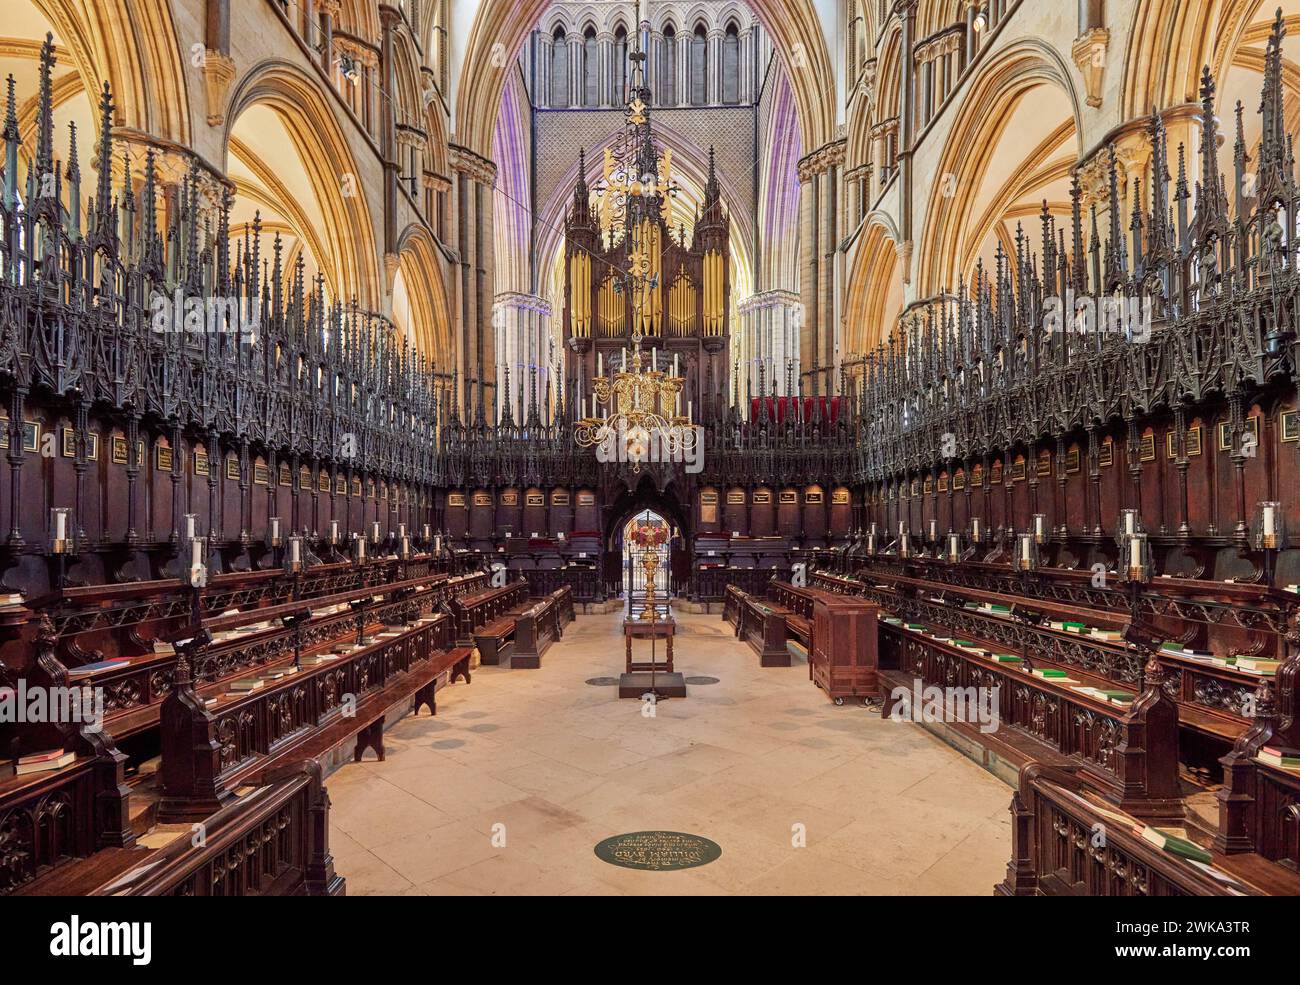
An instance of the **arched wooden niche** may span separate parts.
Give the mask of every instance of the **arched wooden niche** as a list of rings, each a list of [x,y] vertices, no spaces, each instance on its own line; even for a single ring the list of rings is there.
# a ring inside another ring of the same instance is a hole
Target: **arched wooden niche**
[[[728,489],[726,496],[725,511],[725,530],[733,535],[748,536],[748,497],[744,488],[736,486]]]
[[[470,528],[471,536],[477,538],[492,538],[494,534],[494,506],[493,497],[490,491],[483,489],[479,489],[472,492],[470,506]]]
[[[776,495],[770,487],[761,486],[753,490],[750,507],[750,527],[751,535],[755,537],[766,537],[773,536],[776,531]]]
[[[813,484],[805,487],[803,495],[803,532],[806,537],[815,538],[825,537],[827,529],[827,507],[825,493],[821,485]]]
[[[501,490],[497,496],[496,515],[496,525],[500,535],[504,537],[507,533],[512,537],[520,535],[522,529],[521,520],[521,492],[514,487]]]
[[[469,528],[469,494],[462,490],[452,490],[447,493],[445,512],[446,527],[449,537],[456,539],[461,539],[465,537]]]
[[[700,490],[697,507],[699,528],[700,533],[718,533],[722,526],[722,507],[719,501],[720,497],[716,487],[706,486]]]
[[[546,536],[548,532],[547,527],[547,498],[545,493],[541,488],[533,487],[526,490],[524,495],[522,528],[521,532],[523,536],[532,537],[536,535]]]
[[[853,514],[851,490],[844,486],[837,486],[832,489],[830,507],[830,534],[835,537],[847,537],[852,527]]]
[[[553,537],[558,537],[562,534],[567,538],[573,533],[573,506],[571,494],[569,489],[553,489],[550,495],[550,508],[549,529]]]

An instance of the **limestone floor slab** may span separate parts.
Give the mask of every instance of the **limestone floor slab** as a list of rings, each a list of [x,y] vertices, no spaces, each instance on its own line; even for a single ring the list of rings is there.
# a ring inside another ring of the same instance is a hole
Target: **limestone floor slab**
[[[482,666],[470,686],[460,683],[439,693],[439,715],[405,719],[389,732],[386,761],[346,765],[330,777],[332,850],[350,894],[504,895],[823,894],[990,894],[1010,855],[1009,787],[915,725],[890,721],[861,706],[836,707],[809,681],[806,665],[765,669],[718,616],[678,613],[676,670],[719,679],[716,685],[689,685],[689,698],[651,705],[617,698],[616,687],[587,685],[588,678],[615,677],[622,671],[623,643],[618,615],[581,616],[545,654],[539,671]],[[651,828],[684,831],[713,839],[723,856],[707,866],[680,872],[645,872],[614,867],[595,857],[594,844],[611,835]]]

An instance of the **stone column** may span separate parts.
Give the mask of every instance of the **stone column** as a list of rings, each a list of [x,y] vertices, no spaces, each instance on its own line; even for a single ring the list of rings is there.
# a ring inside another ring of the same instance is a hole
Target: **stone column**
[[[535,101],[538,105],[551,106],[551,86],[552,38],[542,33],[537,46],[537,62],[535,74],[537,91],[533,94]]]
[[[400,171],[395,102],[395,68],[393,44],[394,29],[401,22],[402,12],[387,4],[381,4],[379,10],[382,28],[379,73],[382,98],[379,105],[380,121],[380,144],[384,170],[384,240],[383,249],[386,254],[396,253],[397,235],[397,187]]]
[[[569,48],[569,106],[573,108],[583,105],[584,87],[584,73],[583,69],[584,39],[580,37],[567,37]]]
[[[812,366],[816,351],[817,319],[818,310],[817,301],[818,279],[817,274],[819,249],[816,216],[817,181],[815,173],[802,167],[798,176],[801,184],[800,197],[800,293],[801,299],[799,329],[799,345],[800,361],[803,366]]]
[[[716,28],[712,28],[708,33],[707,38],[706,57],[707,61],[706,70],[706,102],[712,106],[721,102],[721,48],[722,32]]]
[[[603,32],[598,35],[597,42],[599,57],[597,69],[598,76],[597,81],[598,105],[602,107],[609,107],[616,104],[614,71],[615,57],[613,36],[607,32]]]
[[[904,0],[900,11],[902,24],[901,33],[901,50],[903,59],[902,82],[900,89],[900,128],[898,151],[899,164],[901,171],[901,237],[906,242],[911,240],[911,175],[910,158],[915,132],[915,61],[914,52],[916,21],[916,0]]]
[[[838,170],[835,164],[829,162],[819,178],[818,218],[821,228],[818,238],[819,255],[818,276],[818,290],[819,302],[818,331],[820,346],[817,360],[820,366],[830,366],[833,360],[834,308],[834,266],[838,240],[836,218],[836,202],[837,196],[836,177]]]
[[[456,241],[460,273],[458,281],[458,338],[462,347],[458,360],[462,381],[476,375],[491,383],[495,378],[496,339],[492,324],[493,226],[493,187],[496,168],[491,162],[465,148],[452,145],[452,168],[455,173],[457,194],[457,222]],[[472,414],[477,406],[468,409]]]
[[[677,37],[676,45],[677,71],[677,84],[676,101],[678,106],[685,106],[690,104],[689,81],[689,69],[691,52],[692,36],[684,33]]]

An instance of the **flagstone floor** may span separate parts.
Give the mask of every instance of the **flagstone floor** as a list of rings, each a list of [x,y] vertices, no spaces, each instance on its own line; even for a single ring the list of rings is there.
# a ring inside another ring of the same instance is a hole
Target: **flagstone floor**
[[[616,687],[586,685],[588,678],[618,677],[624,648],[618,615],[579,616],[534,671],[481,667],[470,685],[460,683],[440,692],[438,717],[407,718],[388,732],[386,761],[346,765],[330,776],[332,852],[349,894],[990,894],[1010,858],[1010,788],[914,724],[890,721],[858,705],[835,706],[809,681],[806,665],[764,669],[718,615],[678,614],[677,670],[719,678],[717,685],[690,685],[687,699],[662,701],[648,718],[638,700],[618,700]],[[719,860],[683,871],[651,872],[620,868],[597,859],[593,846],[611,835],[644,830],[671,830],[705,836],[722,847]]]

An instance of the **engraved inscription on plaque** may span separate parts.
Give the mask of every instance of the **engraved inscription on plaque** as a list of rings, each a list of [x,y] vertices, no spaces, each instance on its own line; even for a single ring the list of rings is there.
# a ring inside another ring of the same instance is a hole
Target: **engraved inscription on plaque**
[[[651,871],[670,871],[702,866],[718,859],[722,853],[721,847],[709,839],[691,834],[668,831],[642,831],[613,836],[602,841],[595,846],[595,854],[604,861],[621,867]]]

